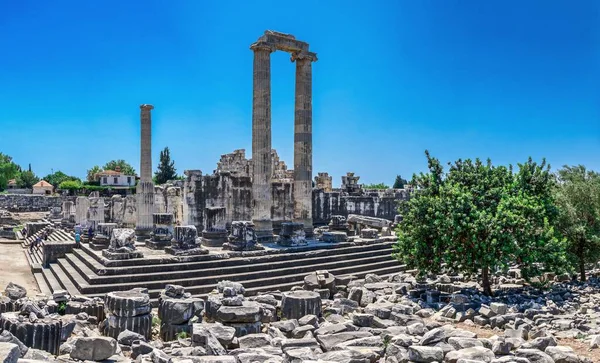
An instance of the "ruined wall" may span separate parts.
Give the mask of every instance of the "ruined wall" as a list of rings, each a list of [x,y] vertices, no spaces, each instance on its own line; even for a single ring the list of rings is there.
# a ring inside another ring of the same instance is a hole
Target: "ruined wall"
[[[220,207],[225,209],[225,213],[224,217],[227,224],[236,220],[251,220],[252,216],[252,189],[251,178],[248,176],[240,175],[227,172],[223,172],[210,175],[204,176],[203,195],[206,209]],[[222,218],[219,213],[211,213],[211,218]],[[211,225],[220,224],[216,219],[210,223]],[[207,212],[204,211],[205,217]]]
[[[393,221],[398,209],[398,200],[407,200],[408,194],[405,190],[381,191],[368,192],[361,195],[353,195],[337,190],[328,193],[321,189],[313,189],[313,220],[315,224],[327,224],[332,215],[340,215],[347,216],[350,214],[354,214],[384,218]]]
[[[9,194],[5,195],[0,195],[0,209],[6,209],[12,212],[36,212],[40,211],[43,212],[48,211],[52,208],[62,206],[62,202],[66,200],[74,200],[74,197],[49,196],[39,195],[15,194]]]

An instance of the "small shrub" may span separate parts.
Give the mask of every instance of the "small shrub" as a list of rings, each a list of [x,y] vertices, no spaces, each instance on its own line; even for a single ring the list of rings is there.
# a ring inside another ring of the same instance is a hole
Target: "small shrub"
[[[175,336],[179,339],[185,339],[189,338],[189,334],[187,332],[183,331],[181,332],[180,332]]]
[[[67,303],[63,301],[58,304],[57,312],[58,310],[59,315],[65,315],[66,311],[66,309]]]
[[[161,321],[159,317],[155,315],[155,316],[152,317],[152,326],[155,327],[159,327],[161,323]]]

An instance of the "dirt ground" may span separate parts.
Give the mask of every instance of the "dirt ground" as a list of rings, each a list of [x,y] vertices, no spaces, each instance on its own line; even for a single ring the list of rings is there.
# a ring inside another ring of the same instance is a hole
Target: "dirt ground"
[[[32,296],[40,292],[25,256],[23,249],[20,244],[0,244],[0,291],[3,291],[7,284],[11,282],[21,285],[27,290],[29,296]]]

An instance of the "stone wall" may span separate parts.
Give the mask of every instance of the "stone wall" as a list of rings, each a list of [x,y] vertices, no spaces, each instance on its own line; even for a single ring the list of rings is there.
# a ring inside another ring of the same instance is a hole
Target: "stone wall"
[[[350,214],[354,214],[384,218],[393,221],[398,209],[398,201],[407,199],[408,195],[407,191],[401,189],[388,191],[373,191],[367,192],[357,195],[353,193],[347,193],[338,189],[328,193],[321,189],[313,189],[313,223],[317,225],[328,223],[332,215],[340,215],[347,216]]]
[[[64,200],[74,200],[74,198],[69,199],[69,197],[36,195],[18,194],[8,194],[4,195],[0,195],[0,209],[6,209],[12,212],[37,212],[39,211],[44,212],[49,210],[54,207],[61,207]]]

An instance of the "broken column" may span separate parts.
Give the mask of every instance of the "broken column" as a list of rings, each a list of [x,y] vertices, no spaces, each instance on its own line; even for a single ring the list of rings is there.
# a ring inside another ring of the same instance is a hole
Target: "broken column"
[[[312,209],[312,62],[317,60],[316,54],[309,52],[299,52],[293,54],[291,59],[296,62],[295,112],[294,155],[294,222],[303,224],[307,236],[313,236]]]
[[[231,234],[228,239],[228,242],[223,244],[223,249],[226,249],[236,251],[240,251],[261,250],[265,248],[257,242],[254,223],[247,221],[233,221],[231,225]]]
[[[261,40],[251,45],[250,49],[254,50],[253,75],[253,101],[252,124],[252,150],[253,172],[252,188],[253,198],[253,222],[256,228],[256,234],[259,242],[267,242],[273,239],[273,229],[271,217],[272,198],[271,191],[272,162],[271,157],[271,91],[270,68],[270,55],[275,49],[269,44]]]
[[[184,173],[185,177],[183,192],[183,224],[188,225],[194,225],[198,231],[202,231],[204,227],[203,222],[204,200],[202,190],[203,187],[202,182],[202,170],[185,170]]]
[[[138,183],[136,191],[137,209],[136,234],[139,240],[144,240],[148,238],[153,229],[153,223],[152,216],[154,212],[154,187],[152,179],[151,137],[151,111],[154,107],[152,105],[145,104],[140,105],[141,113],[141,151],[140,174],[140,180]]]
[[[137,288],[127,291],[123,291],[107,293],[105,297],[105,310],[106,318],[99,328],[104,335],[117,339],[119,334],[124,330],[128,330],[142,335],[147,339],[151,339],[152,321],[150,299],[146,289]]]
[[[191,336],[192,334],[192,324],[202,321],[202,313],[204,309],[204,301],[200,298],[193,298],[190,293],[186,293],[182,286],[168,284],[161,293],[158,304],[158,316],[161,320],[160,333],[162,341],[168,341],[175,340],[178,334],[183,332]]]
[[[310,291],[300,290],[295,291],[287,292],[283,293],[281,305],[281,312],[282,318],[291,319],[299,319],[307,315],[321,316],[321,297],[319,293]]]
[[[205,224],[205,228],[202,232],[202,245],[208,247],[222,247],[223,243],[227,242],[228,233],[226,229],[226,209],[223,207],[206,207],[205,212],[206,217]]]
[[[165,252],[179,256],[208,254],[210,252],[201,246],[197,233],[197,228],[193,225],[188,225],[184,226],[175,226],[174,229],[173,238],[170,246],[165,248]]]
[[[153,230],[151,234],[151,238],[146,241],[146,246],[152,249],[163,249],[171,244],[173,237],[173,215],[169,213],[155,213],[152,215],[153,223]]]
[[[54,355],[58,355],[61,341],[62,321],[58,318],[51,317],[45,308],[40,308],[34,301],[27,301],[21,307],[20,312],[8,312],[0,314],[0,330],[8,331],[26,346],[30,348],[44,350]]]
[[[237,337],[249,334],[260,333],[263,314],[263,308],[259,303],[245,300],[243,294],[245,290],[240,283],[225,281],[218,282],[217,289],[219,294],[215,295],[209,295],[207,302],[207,317],[228,326],[235,328]]]

